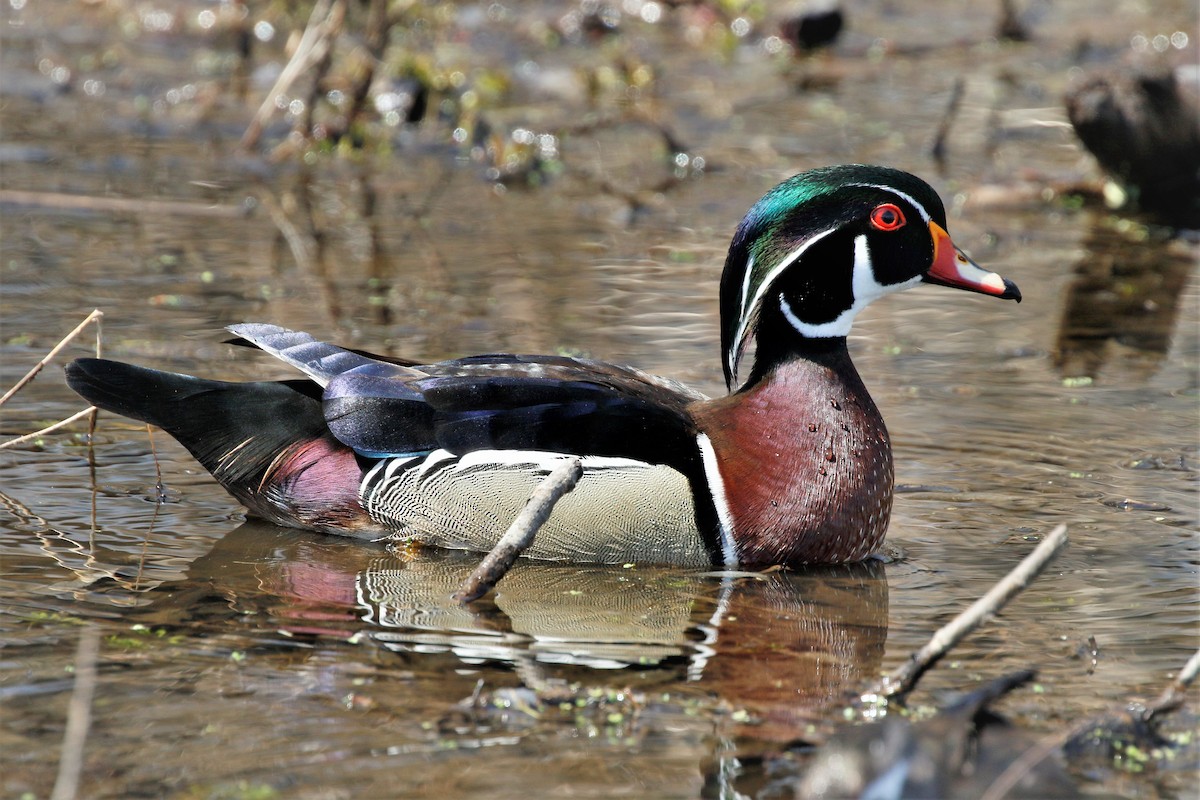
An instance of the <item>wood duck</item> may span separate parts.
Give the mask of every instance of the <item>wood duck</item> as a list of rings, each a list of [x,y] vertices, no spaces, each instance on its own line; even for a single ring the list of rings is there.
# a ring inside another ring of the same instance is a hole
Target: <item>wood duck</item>
[[[720,283],[721,344],[728,395],[717,399],[627,366],[562,356],[483,355],[426,365],[349,350],[270,324],[230,326],[238,344],[253,345],[301,370],[308,378],[281,382],[220,382],[97,359],[80,359],[66,367],[69,386],[98,407],[157,425],[175,437],[251,512],[279,524],[372,540],[387,539],[488,552],[544,476],[565,458],[580,455],[585,472],[574,490],[563,497],[525,555],[536,558],[602,563],[648,562],[722,568],[858,561],[872,553],[883,541],[893,500],[893,461],[885,424],[850,359],[846,339],[855,316],[875,298],[927,282],[1020,301],[1016,285],[975,265],[949,238],[943,204],[930,186],[908,173],[880,166],[842,165],[806,171],[777,185],[753,206],[734,234]],[[753,349],[752,368],[741,378],[743,354]]]

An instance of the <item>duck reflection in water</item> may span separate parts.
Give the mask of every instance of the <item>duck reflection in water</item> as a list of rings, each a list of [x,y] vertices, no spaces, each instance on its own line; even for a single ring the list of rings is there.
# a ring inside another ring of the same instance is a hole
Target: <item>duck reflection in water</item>
[[[662,567],[558,565],[521,560],[500,583],[491,601],[464,608],[450,596],[475,566],[475,558],[427,550],[410,560],[358,543],[249,522],[219,540],[210,553],[192,563],[187,580],[162,586],[147,613],[154,624],[173,624],[213,613],[212,607],[267,617],[265,624],[296,636],[347,639],[364,636],[399,656],[398,664],[412,665],[414,659],[450,657],[461,666],[507,665],[585,684],[626,684],[629,679],[607,673],[613,669],[657,670],[650,683],[675,691],[677,683],[715,696],[753,721],[736,731],[757,740],[792,741],[824,711],[879,672],[887,633],[888,591],[884,566],[876,561],[790,572],[720,574]],[[446,667],[448,684],[461,683],[459,699],[470,694],[478,677]]]

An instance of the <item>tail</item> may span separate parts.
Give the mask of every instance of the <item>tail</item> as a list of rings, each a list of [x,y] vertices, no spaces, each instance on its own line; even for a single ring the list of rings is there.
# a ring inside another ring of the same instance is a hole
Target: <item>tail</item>
[[[325,422],[318,385],[306,380],[275,382],[225,382],[154,370],[109,360],[87,358],[76,360],[65,368],[68,385],[86,400],[99,408],[160,427],[181,443],[232,495],[256,514],[280,524],[346,534],[370,524],[358,500],[358,485],[362,472],[353,452],[332,437]]]

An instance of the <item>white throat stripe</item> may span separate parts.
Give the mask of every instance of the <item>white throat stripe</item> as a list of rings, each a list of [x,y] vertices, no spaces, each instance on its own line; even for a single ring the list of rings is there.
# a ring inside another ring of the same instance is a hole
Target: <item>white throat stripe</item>
[[[697,443],[701,454],[708,486],[718,518],[723,565],[727,568],[735,568],[738,564],[737,550],[733,535],[733,520],[715,451],[709,438],[702,433],[697,435]]]

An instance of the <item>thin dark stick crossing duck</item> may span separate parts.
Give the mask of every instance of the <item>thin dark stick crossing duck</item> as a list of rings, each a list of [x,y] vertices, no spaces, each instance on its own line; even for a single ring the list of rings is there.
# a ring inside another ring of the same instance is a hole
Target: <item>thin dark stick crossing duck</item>
[[[279,524],[367,539],[413,540],[431,546],[488,552],[542,478],[563,459],[581,455],[585,472],[575,489],[561,500],[526,556],[600,563],[646,562],[745,568],[859,561],[881,546],[892,507],[893,455],[884,422],[848,356],[847,337],[856,314],[876,298],[926,282],[1020,301],[1016,285],[974,264],[949,239],[943,205],[931,186],[910,174],[879,166],[846,165],[810,170],[778,184],[753,206],[734,234],[719,288],[723,368],[730,395],[713,400],[670,380],[600,361],[552,356],[486,355],[428,364],[377,357],[318,341],[309,335],[262,323],[231,326],[240,343],[254,345],[302,371],[305,380],[231,383],[153,370],[108,360],[79,359],[66,368],[69,385],[96,406],[161,427],[177,439],[251,512]],[[742,378],[742,356],[753,350],[753,364]]]

